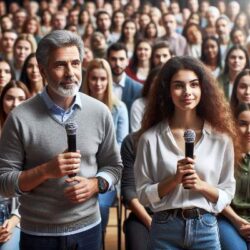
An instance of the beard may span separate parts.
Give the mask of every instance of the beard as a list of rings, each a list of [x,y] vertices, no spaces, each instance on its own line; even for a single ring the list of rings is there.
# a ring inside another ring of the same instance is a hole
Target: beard
[[[114,76],[118,76],[122,75],[125,70],[126,69],[124,69],[120,67],[113,67],[115,68],[111,68],[112,73]]]
[[[67,84],[63,81],[59,82],[56,84],[49,84],[53,92],[62,97],[72,97],[76,95],[79,90],[81,85],[80,81],[74,80],[68,80],[67,78]]]

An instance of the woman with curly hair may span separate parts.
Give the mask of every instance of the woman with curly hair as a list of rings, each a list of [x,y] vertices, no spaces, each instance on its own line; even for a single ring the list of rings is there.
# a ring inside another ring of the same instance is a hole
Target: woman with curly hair
[[[152,249],[220,249],[217,221],[215,214],[222,211],[231,201],[235,190],[234,167],[234,148],[232,140],[236,140],[236,131],[230,108],[210,71],[197,59],[187,56],[183,57],[173,57],[163,66],[153,86],[152,90],[139,133],[139,139],[135,164],[135,175],[138,197],[143,206],[149,207],[154,213],[150,233],[150,237]],[[185,156],[185,146],[184,133],[190,135],[196,135],[194,139],[194,158]]]

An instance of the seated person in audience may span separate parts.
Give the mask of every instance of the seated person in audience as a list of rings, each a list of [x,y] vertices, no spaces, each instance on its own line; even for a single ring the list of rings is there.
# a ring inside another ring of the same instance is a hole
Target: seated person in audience
[[[121,190],[122,200],[126,208],[130,209],[131,211],[128,217],[124,222],[125,244],[125,250],[150,250],[149,235],[149,230],[151,225],[152,217],[151,219],[152,212],[150,209],[145,207],[141,205],[137,197],[136,189],[135,184],[134,169],[133,168],[135,160],[136,154],[136,133],[130,133],[124,140],[121,147],[121,155],[124,167],[123,169],[121,183]]]
[[[230,206],[228,206],[223,210],[222,215],[218,219],[219,230],[220,234],[220,238],[222,250],[250,250],[250,212],[250,178],[249,174],[250,170],[250,128],[250,104],[240,104],[237,109],[235,113],[239,131],[239,135],[241,139],[242,151],[242,156],[241,160],[237,165],[235,170],[236,186],[236,191],[235,196]]]
[[[133,132],[139,130],[141,126],[141,122],[145,111],[145,107],[147,103],[147,100],[150,94],[150,91],[157,75],[160,71],[161,66],[158,66],[151,70],[144,84],[142,91],[142,97],[139,98],[134,101],[131,108],[130,119],[130,123],[131,131]]]

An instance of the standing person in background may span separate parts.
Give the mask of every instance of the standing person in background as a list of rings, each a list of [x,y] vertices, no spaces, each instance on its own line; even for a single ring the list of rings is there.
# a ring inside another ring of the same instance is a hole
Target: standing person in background
[[[120,148],[122,142],[125,137],[129,132],[128,112],[127,111],[126,105],[115,96],[112,91],[112,87],[113,83],[111,70],[107,60],[97,58],[92,60],[89,64],[85,75],[85,79],[83,85],[83,92],[88,95],[93,97],[102,102],[109,108],[111,112],[116,133],[116,140]],[[103,236],[104,236],[108,222],[109,216],[109,209],[113,204],[116,197],[116,190],[112,190],[103,194],[99,194],[99,201],[102,220],[102,226]]]
[[[226,57],[226,54],[230,46],[230,22],[229,18],[225,15],[221,15],[216,21],[215,28],[216,26],[216,32],[219,40],[222,62],[224,62]],[[224,66],[224,63],[223,64]]]
[[[6,84],[10,82],[10,80],[15,80],[15,74],[13,69],[11,65],[7,60],[3,59],[0,58],[0,95],[3,89],[6,85]]]
[[[13,60],[13,56],[14,44],[17,38],[17,32],[16,34],[15,30],[7,30],[3,32],[2,31],[2,36],[0,42],[1,46],[1,57],[6,59],[7,60],[11,62]]]
[[[131,58],[134,52],[135,45],[137,41],[138,37],[137,32],[137,27],[135,21],[134,21],[130,19],[126,19],[128,20],[125,20],[122,26],[121,35],[119,40],[117,41],[121,43],[122,43],[126,46],[129,60]]]
[[[162,20],[167,34],[160,38],[160,40],[167,41],[169,44],[170,48],[176,56],[181,56],[185,54],[187,43],[185,38],[181,35],[176,32],[177,24],[176,20],[174,15],[170,13],[167,13],[163,15]]]
[[[151,60],[152,49],[151,45],[146,39],[142,39],[137,42],[135,46],[135,50],[133,55],[127,68],[126,69],[126,74],[134,80],[143,84],[145,81],[148,75],[151,68],[151,63],[150,58]]]
[[[1,135],[1,131],[9,113],[16,107],[30,97],[30,94],[28,89],[25,85],[25,84],[19,81],[12,80],[6,84],[2,91],[2,92],[0,96],[0,137]]]
[[[232,110],[235,116],[235,113],[240,103],[243,103],[250,104],[250,69],[248,68],[246,69],[245,69],[238,74],[233,85],[232,96],[231,95],[230,105]]]
[[[115,133],[111,114],[105,105],[96,100],[78,92],[82,79],[81,73],[82,71],[81,62],[83,58],[83,44],[79,36],[71,32],[63,30],[58,30],[50,33],[40,41],[36,54],[40,72],[48,84],[43,92],[18,107],[9,115],[3,130],[0,142],[0,189],[2,195],[9,196],[20,195],[21,234],[20,245],[21,250],[61,249],[60,248],[84,250],[83,249],[99,250],[101,243],[101,220],[97,196],[99,192],[104,193],[119,181],[122,168],[121,160],[115,138]],[[65,126],[72,124],[72,120],[78,125],[77,134],[77,152],[67,152],[68,147]]]
[[[14,44],[14,55],[12,63],[14,70],[16,79],[20,79],[20,76],[23,65],[27,57],[30,53],[35,53],[37,46],[37,44],[32,34],[20,34],[16,40]]]
[[[237,140],[236,133],[229,106],[210,71],[197,59],[188,56],[184,57],[173,57],[163,66],[153,87],[142,123],[142,128],[139,132],[140,137],[138,142],[135,165],[135,178],[139,201],[145,206],[149,207],[154,213],[150,232],[151,248],[155,250],[164,249],[220,249],[220,245],[217,222],[215,214],[222,211],[231,201],[235,191],[234,168],[234,150],[232,141]],[[183,136],[186,129],[192,129],[196,135],[194,142],[194,152],[195,158],[185,157],[185,141]],[[209,164],[206,158],[209,154]]]
[[[236,192],[233,200],[232,201],[231,205],[226,207],[222,212],[222,216],[219,217],[218,221],[222,250],[250,250],[249,234],[250,236],[250,216],[249,212],[250,206],[250,192],[249,194],[250,186],[249,174],[250,160],[250,104],[245,103],[238,106],[235,111],[235,117],[237,121],[237,124],[242,147],[242,154],[241,161],[236,167],[235,173],[236,183]]]
[[[128,65],[128,54],[127,49],[125,45],[121,43],[115,43],[109,47],[107,51],[107,58],[111,68],[114,83],[113,84],[113,90],[115,95],[126,104],[128,112],[129,115],[130,113],[131,106],[134,101],[135,100],[141,96],[141,93],[142,85],[130,78],[125,72],[125,70]]]
[[[203,40],[202,45],[201,61],[211,70],[211,71],[215,78],[218,78],[221,72],[222,68],[222,66],[220,48],[219,42],[217,38],[213,36],[208,36]]]
[[[36,57],[35,53],[31,53],[26,59],[23,66],[20,78],[20,82],[21,81],[26,84],[32,96],[36,95],[38,93],[42,92],[43,89],[45,85],[44,79],[42,77],[41,73],[40,73]]]
[[[249,59],[248,54],[245,48],[239,45],[233,45],[228,51],[226,57],[225,63],[224,70],[218,79],[219,82],[224,91],[225,95],[226,96],[228,100],[230,100],[232,92],[233,86],[233,84],[237,76],[243,69],[248,68],[249,68]]]

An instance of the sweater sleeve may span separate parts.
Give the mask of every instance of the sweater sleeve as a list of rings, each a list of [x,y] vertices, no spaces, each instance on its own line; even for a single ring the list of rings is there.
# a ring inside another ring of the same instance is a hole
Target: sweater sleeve
[[[0,194],[4,196],[12,197],[16,195],[20,194],[18,186],[18,180],[24,165],[25,157],[23,148],[22,143],[22,138],[20,130],[21,127],[17,119],[10,113],[6,122],[2,132],[0,143]]]
[[[124,140],[121,147],[121,155],[124,167],[123,169],[121,183],[121,192],[125,204],[128,204],[132,199],[137,198],[136,188],[135,185],[134,168],[135,156],[134,147],[133,134],[129,134]]]
[[[106,114],[104,118],[104,129],[103,138],[98,150],[97,155],[98,171],[97,176],[101,176],[106,179],[109,183],[109,186],[114,185],[119,181],[121,177],[122,167],[121,156],[120,158],[119,148],[116,142],[114,125],[113,122],[110,112],[106,112]]]

